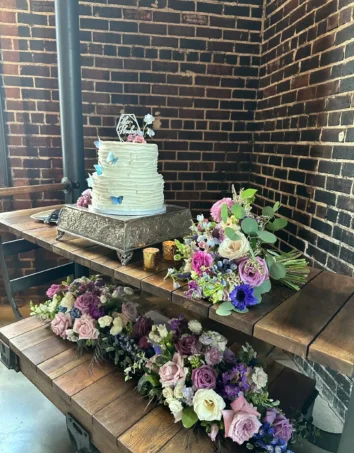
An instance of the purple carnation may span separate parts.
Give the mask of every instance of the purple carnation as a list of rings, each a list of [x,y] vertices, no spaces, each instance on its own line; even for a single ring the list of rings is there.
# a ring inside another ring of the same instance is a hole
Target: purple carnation
[[[253,288],[250,285],[242,284],[235,287],[233,291],[230,294],[231,303],[237,310],[241,311],[245,311],[247,307],[258,304],[258,299],[255,297]]]
[[[217,374],[216,370],[211,367],[207,365],[204,365],[196,369],[193,369],[192,374],[192,378],[193,386],[197,389],[214,389],[216,386],[216,382]]]
[[[206,362],[208,365],[213,366],[217,365],[222,361],[223,357],[223,352],[220,351],[220,349],[213,347],[209,347],[205,354],[205,358]]]
[[[89,314],[93,306],[99,306],[100,302],[100,299],[96,296],[89,292],[86,292],[78,297],[75,302],[74,306],[80,310],[83,313]]]

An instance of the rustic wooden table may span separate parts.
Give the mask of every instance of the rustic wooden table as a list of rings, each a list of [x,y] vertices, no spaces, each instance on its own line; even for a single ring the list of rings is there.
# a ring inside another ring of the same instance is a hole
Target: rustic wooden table
[[[174,289],[171,279],[165,280],[166,270],[171,264],[162,263],[159,271],[155,273],[146,272],[141,262],[122,267],[112,251],[82,239],[65,237],[60,241],[56,241],[56,228],[31,220],[30,216],[44,208],[27,210],[0,214],[0,227],[4,230],[95,271],[110,276],[134,287],[166,299],[195,313],[279,347],[289,352],[297,354],[350,376],[354,374],[354,278],[313,269],[307,282],[299,292],[280,286],[275,286],[271,293],[265,296],[262,303],[245,314],[234,313],[228,317],[220,317],[216,315],[216,307],[205,301],[191,301],[184,295],[184,288]],[[348,453],[353,451],[354,435],[350,427],[354,422],[354,396],[351,401],[339,453]]]

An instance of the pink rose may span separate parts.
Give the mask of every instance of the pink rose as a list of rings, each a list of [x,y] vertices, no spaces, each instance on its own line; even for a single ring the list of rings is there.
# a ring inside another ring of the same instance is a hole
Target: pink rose
[[[200,276],[202,275],[205,269],[210,267],[213,261],[213,259],[211,255],[203,251],[199,251],[195,252],[192,258],[192,269]]]
[[[226,204],[230,210],[234,203],[231,198],[223,198],[223,199],[216,202],[211,208],[210,212],[215,222],[221,222],[221,210],[223,205]]]
[[[96,340],[99,335],[99,331],[95,326],[96,322],[91,316],[87,314],[83,314],[81,318],[76,318],[74,324],[73,328],[74,332],[79,335],[79,340]]]
[[[252,287],[258,287],[267,279],[269,279],[269,273],[267,265],[265,260],[259,257],[256,257],[256,264],[253,259],[244,259],[238,263],[238,269],[241,280],[246,284],[248,284]]]
[[[65,339],[66,337],[66,330],[70,328],[71,328],[72,324],[71,316],[69,314],[65,314],[61,312],[60,312],[55,315],[55,317],[51,322],[51,328],[55,335],[60,336],[60,337]]]
[[[232,410],[223,410],[223,416],[225,428],[225,437],[230,437],[232,440],[240,445],[252,438],[258,432],[262,425],[258,418],[261,414],[251,406],[246,400],[243,395],[240,395],[231,405]]]
[[[182,357],[179,353],[175,353],[173,357],[172,361],[169,361],[162,366],[159,371],[160,381],[163,387],[175,385],[179,382],[183,381],[185,379],[184,362]]]
[[[134,138],[133,142],[136,143],[146,143],[146,142],[143,136],[138,135],[137,134]]]
[[[135,137],[135,135],[130,134],[129,136],[128,134],[127,141],[129,142],[133,142]]]
[[[63,290],[64,286],[62,285],[52,284],[50,288],[48,288],[47,292],[46,290],[46,294],[49,298],[53,298],[54,296],[54,295],[58,294]]]

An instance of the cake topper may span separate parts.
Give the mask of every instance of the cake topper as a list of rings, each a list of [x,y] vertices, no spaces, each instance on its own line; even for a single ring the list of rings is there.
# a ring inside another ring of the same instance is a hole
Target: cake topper
[[[137,119],[134,114],[124,114],[120,116],[117,126],[117,134],[120,141],[123,142],[125,141],[135,143],[146,143],[145,138],[148,137],[150,138],[156,135],[153,129],[153,125],[155,120],[154,116],[150,114],[145,115],[143,122],[143,129],[141,130]]]

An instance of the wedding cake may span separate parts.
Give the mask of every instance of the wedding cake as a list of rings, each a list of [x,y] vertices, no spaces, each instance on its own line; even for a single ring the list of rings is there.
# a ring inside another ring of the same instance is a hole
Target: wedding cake
[[[89,201],[86,203],[90,210],[100,213],[118,215],[150,215],[165,212],[164,197],[164,179],[157,171],[158,159],[158,148],[156,144],[146,143],[145,137],[151,137],[155,134],[152,128],[154,120],[153,115],[145,115],[142,131],[134,115],[121,115],[117,128],[119,141],[101,141],[95,142],[98,149],[98,164],[94,166],[96,171],[88,177],[88,184],[92,191],[84,191],[82,198],[86,196]],[[77,203],[80,205],[80,198]]]

